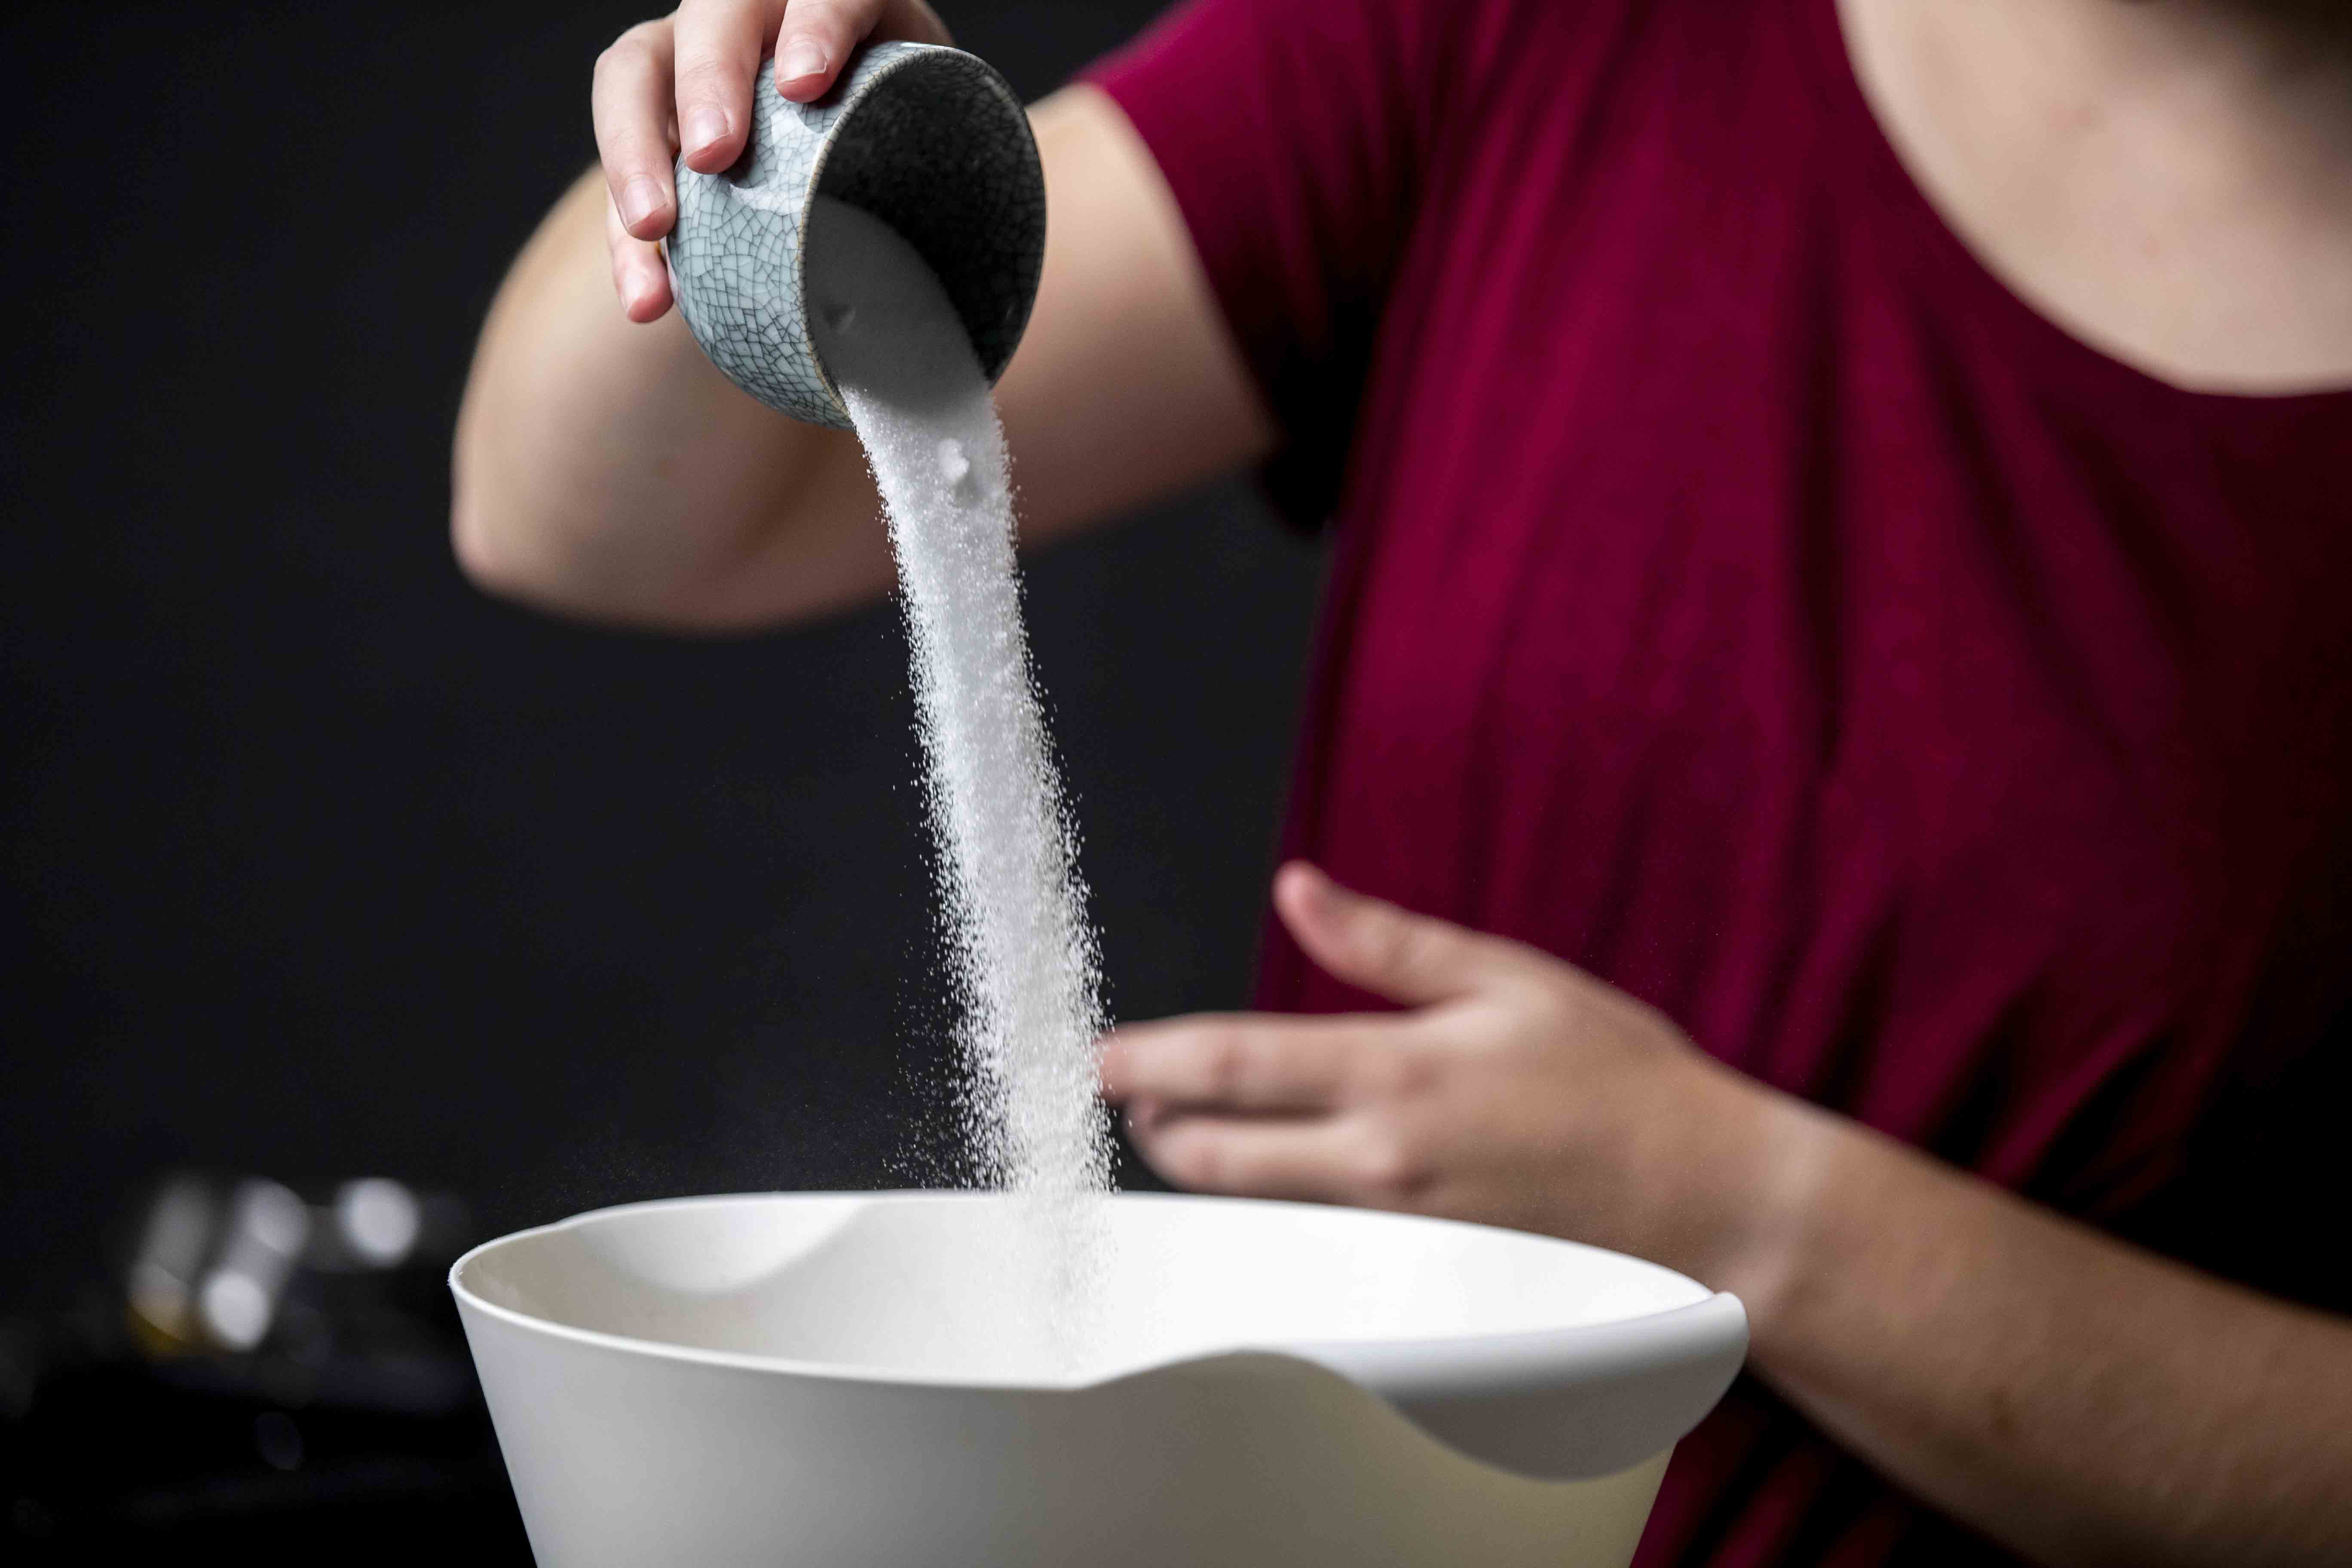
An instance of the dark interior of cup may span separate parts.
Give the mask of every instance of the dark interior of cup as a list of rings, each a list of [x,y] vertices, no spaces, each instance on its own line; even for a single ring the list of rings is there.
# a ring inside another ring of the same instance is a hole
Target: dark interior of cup
[[[877,80],[845,114],[824,159],[817,190],[883,217],[919,251],[940,278],[969,329],[979,363],[992,383],[1001,374],[1025,329],[1042,269],[1046,220],[1043,173],[1025,114],[1003,79],[976,58],[950,50],[927,50],[910,54]]]

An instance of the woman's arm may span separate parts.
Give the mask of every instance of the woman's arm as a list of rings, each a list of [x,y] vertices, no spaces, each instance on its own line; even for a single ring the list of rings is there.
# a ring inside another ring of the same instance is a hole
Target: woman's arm
[[[1305,950],[1330,973],[1414,1009],[1351,1018],[1200,1016],[1120,1029],[1104,1058],[1106,1091],[1127,1104],[1138,1147],[1168,1177],[1192,1188],[1414,1210],[1549,1232],[1651,1257],[1741,1297],[1751,1313],[1753,1369],[1850,1447],[1918,1495],[2036,1560],[2055,1564],[2338,1564],[2352,1563],[2352,1323],[2255,1295],[2109,1238],[1714,1062],[1654,1012],[1550,956],[1345,892],[1305,866],[1277,879],[1276,908]]]
[[[1811,1110],[1803,1199],[1789,1215],[1757,1322],[1754,1359],[1761,1374],[1824,1427],[1916,1493],[2021,1551],[2050,1563],[2352,1563],[2352,1323],[2255,1294],[2119,1242],[1845,1121]]]
[[[595,98],[602,170],[575,184],[519,258],[488,315],[458,418],[454,465],[452,537],[463,568],[484,587],[573,615],[688,629],[748,628],[822,612],[881,594],[891,571],[874,491],[853,437],[786,420],[734,389],[705,361],[675,315],[652,242],[669,227],[677,125],[699,126],[714,110],[728,129],[689,153],[695,167],[725,168],[740,151],[753,71],[771,41],[787,62],[803,34],[815,36],[824,67],[791,79],[788,97],[816,97],[878,20],[900,35],[931,36],[928,10],[902,0],[688,0],[676,16],[633,28],[598,63]],[[1044,273],[1030,330],[997,389],[1021,492],[1025,539],[1046,537],[1264,455],[1273,429],[1200,270],[1186,227],[1150,154],[1110,99],[1081,87],[1048,98],[1034,110],[1051,214]]]

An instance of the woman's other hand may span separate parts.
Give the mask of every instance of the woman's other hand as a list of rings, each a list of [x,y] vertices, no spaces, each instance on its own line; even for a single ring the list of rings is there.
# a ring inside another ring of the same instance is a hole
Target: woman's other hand
[[[777,89],[788,100],[809,102],[828,91],[855,50],[871,38],[948,43],[948,30],[924,0],[687,0],[671,16],[633,26],[599,57],[593,77],[592,112],[607,192],[605,226],[614,286],[631,321],[657,320],[672,304],[667,274],[655,242],[669,232],[677,210],[672,165],[682,149],[688,166],[704,174],[725,170],[742,153],[750,125],[754,79],[763,57],[772,52]]]
[[[1276,877],[1276,908],[1306,952],[1330,973],[1412,1010],[1342,1016],[1198,1016],[1119,1028],[1107,1040],[1102,1070],[1107,1097],[1125,1106],[1139,1152],[1173,1183],[1195,1190],[1406,1210],[1535,1230],[1634,1251],[1746,1296],[1767,1289],[1770,1237],[1819,1113],[1707,1058],[1660,1014],[1550,955],[1353,893],[1302,863]]]

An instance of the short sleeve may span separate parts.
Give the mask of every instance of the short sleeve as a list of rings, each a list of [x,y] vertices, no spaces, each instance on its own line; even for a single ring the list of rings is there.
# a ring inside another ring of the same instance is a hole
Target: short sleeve
[[[1118,103],[1157,160],[1187,223],[1208,279],[1283,435],[1265,478],[1273,499],[1295,522],[1319,525],[1335,503],[1384,299],[1409,232],[1431,142],[1444,48],[1431,19],[1445,8],[1408,0],[1190,0],[1086,76]]]

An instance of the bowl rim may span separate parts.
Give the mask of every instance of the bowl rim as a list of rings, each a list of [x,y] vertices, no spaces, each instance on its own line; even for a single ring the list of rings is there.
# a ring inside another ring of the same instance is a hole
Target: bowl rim
[[[1555,1328],[1465,1334],[1210,1346],[1103,1372],[1082,1370],[1063,1378],[978,1373],[960,1374],[715,1349],[580,1327],[491,1300],[467,1284],[467,1268],[491,1253],[540,1237],[639,1212],[813,1201],[852,1201],[877,1205],[1001,1201],[1010,1194],[971,1188],[756,1192],[674,1196],[602,1206],[480,1242],[451,1264],[446,1281],[459,1306],[526,1332],[614,1352],[772,1376],[992,1393],[1076,1394],[1210,1362],[1267,1358],[1332,1371],[1326,1362],[1353,1347],[1367,1347],[1385,1359],[1419,1353],[1475,1359],[1549,1357],[1567,1343],[1610,1340],[1677,1319],[1711,1326],[1735,1315],[1744,1342],[1745,1319],[1736,1299],[1648,1259],[1561,1237],[1445,1217],[1300,1202],[1182,1193],[1121,1192],[1107,1194],[1111,1202],[1202,1206],[1234,1206],[1372,1216],[1386,1222],[1496,1233],[1530,1245],[1563,1247],[1608,1258],[1685,1286],[1690,1299],[1673,1307]]]

